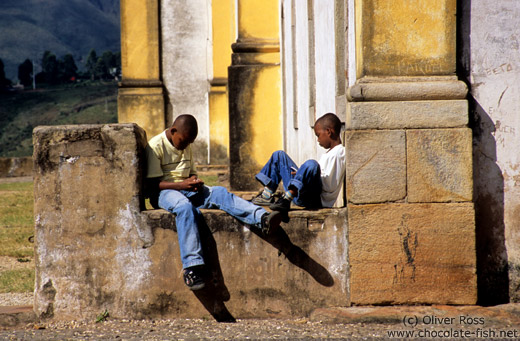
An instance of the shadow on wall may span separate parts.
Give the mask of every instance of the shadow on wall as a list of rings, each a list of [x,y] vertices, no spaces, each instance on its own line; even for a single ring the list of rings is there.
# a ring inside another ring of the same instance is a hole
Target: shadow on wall
[[[495,127],[492,120],[481,106],[472,97],[469,98],[472,117],[473,141],[474,196],[476,221],[477,278],[478,288],[478,305],[491,305],[509,302],[509,286],[507,252],[505,244],[504,201],[504,181],[501,169],[496,163],[496,142],[493,134]]]
[[[504,181],[501,169],[497,164],[497,151],[494,133],[496,129],[493,121],[485,110],[471,94],[471,6],[472,0],[458,1],[457,15],[457,71],[459,78],[466,81],[470,90],[468,97],[470,125],[473,132],[473,170],[476,231],[476,242],[478,301],[478,305],[492,305],[510,302],[509,293],[508,260],[505,242],[504,201]]]

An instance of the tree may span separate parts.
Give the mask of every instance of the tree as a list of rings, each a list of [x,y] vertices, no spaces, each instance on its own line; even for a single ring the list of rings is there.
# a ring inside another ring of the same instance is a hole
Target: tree
[[[18,78],[20,82],[24,87],[28,87],[32,85],[33,69],[33,64],[31,60],[27,59],[23,62],[23,63],[18,66]]]
[[[0,89],[5,88],[11,85],[11,81],[6,78],[5,75],[4,64],[1,58],[0,60]]]
[[[73,56],[70,54],[66,54],[60,62],[59,64],[60,66],[60,80],[64,82],[67,82],[75,80],[77,76],[77,71],[78,69],[75,63]]]
[[[115,57],[111,51],[105,51],[102,56],[101,59],[103,60],[104,68],[104,73],[103,78],[107,79],[111,77],[113,72],[113,70],[115,67]]]
[[[105,64],[102,58],[98,58],[94,70],[94,74],[96,78],[100,79],[105,78],[106,70]]]
[[[87,72],[90,74],[92,80],[94,80],[96,67],[98,60],[96,52],[94,49],[91,49],[87,58],[86,65]]]
[[[44,75],[45,82],[49,84],[56,84],[58,81],[58,62],[56,56],[49,51],[45,51],[42,60],[42,71]]]

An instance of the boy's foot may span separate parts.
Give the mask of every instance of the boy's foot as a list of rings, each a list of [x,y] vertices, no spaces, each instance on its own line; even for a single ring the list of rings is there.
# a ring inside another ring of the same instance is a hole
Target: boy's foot
[[[273,211],[269,213],[265,213],[262,217],[262,225],[261,229],[263,236],[267,236],[273,233],[279,227],[281,222],[282,222],[283,217],[283,213],[277,211]]]
[[[262,196],[262,193],[260,193],[251,200],[252,203],[259,206],[268,206],[273,203],[274,203],[274,198],[272,195],[271,197],[267,199]]]
[[[281,197],[274,203],[269,206],[271,210],[275,211],[288,212],[290,209],[291,201],[284,197]]]
[[[193,291],[198,290],[199,290],[205,287],[205,283],[203,279],[202,272],[202,267],[200,266],[193,266],[195,267],[190,267],[183,270],[183,276],[185,284],[189,287],[189,289]]]

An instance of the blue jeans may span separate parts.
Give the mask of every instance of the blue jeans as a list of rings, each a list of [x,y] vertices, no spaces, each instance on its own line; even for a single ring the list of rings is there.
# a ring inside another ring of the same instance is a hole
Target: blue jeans
[[[203,254],[198,227],[203,217],[199,209],[221,209],[245,224],[251,225],[261,228],[261,218],[266,212],[266,210],[228,192],[226,188],[218,186],[212,187],[204,186],[200,192],[169,190],[162,190],[159,195],[158,206],[176,215],[176,223],[181,259],[184,268],[200,265],[204,264]]]
[[[321,177],[321,170],[319,164],[316,160],[307,160],[298,168],[294,161],[283,151],[275,151],[272,155],[268,162],[256,176],[256,179],[273,191],[275,192],[281,180],[283,182],[284,190],[287,191],[290,186],[294,186],[298,191],[298,195],[293,199],[293,203],[299,206],[310,208],[317,208],[321,207],[321,192],[322,188]],[[291,168],[296,169],[296,174],[291,174]]]

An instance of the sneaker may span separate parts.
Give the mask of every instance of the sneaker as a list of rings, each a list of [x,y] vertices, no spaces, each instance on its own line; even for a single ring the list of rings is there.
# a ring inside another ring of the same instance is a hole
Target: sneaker
[[[268,206],[274,203],[274,197],[272,196],[268,199],[264,198],[262,195],[262,193],[260,193],[251,200],[252,203],[259,206]]]
[[[189,289],[193,291],[198,290],[199,290],[205,287],[205,283],[202,277],[200,266],[196,267],[190,267],[183,270],[183,276],[185,284],[189,287]]]
[[[285,198],[286,197],[281,197],[275,202],[269,206],[271,210],[275,211],[288,212],[290,209],[291,201]]]
[[[265,213],[262,217],[262,225],[261,229],[263,236],[267,236],[274,233],[275,230],[279,227],[281,222],[282,222],[283,216],[283,212],[273,211],[269,213]]]

